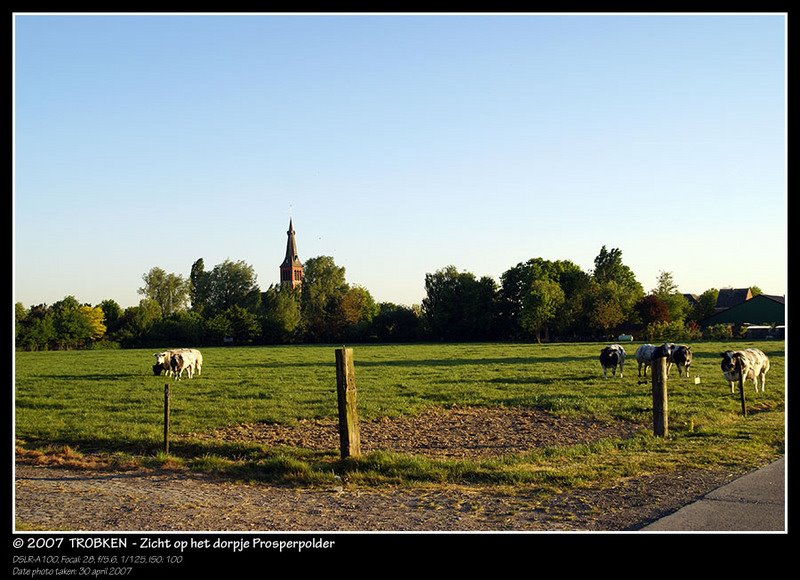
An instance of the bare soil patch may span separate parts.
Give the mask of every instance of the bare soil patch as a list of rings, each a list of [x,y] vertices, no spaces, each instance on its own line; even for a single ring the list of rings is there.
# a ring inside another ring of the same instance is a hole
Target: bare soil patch
[[[610,437],[627,438],[645,427],[627,421],[606,422],[589,419],[557,417],[540,410],[514,407],[491,408],[458,407],[448,409],[434,408],[412,415],[359,422],[362,452],[381,450],[418,454],[436,458],[464,459],[493,457],[530,451],[547,446],[566,446],[593,442]],[[194,433],[186,437],[229,441],[247,441],[276,446],[280,445],[320,450],[339,450],[338,424],[336,419],[300,421],[294,426],[253,423],[236,425],[204,433]]]
[[[340,485],[325,490],[244,483],[184,471],[140,469],[117,471],[34,465],[25,453],[18,455],[16,468],[15,505],[17,523],[27,529],[73,531],[499,531],[633,530],[698,498],[741,474],[743,470],[674,472],[627,479],[610,488],[580,489],[561,494],[545,494],[533,487],[445,486],[417,486],[379,489]],[[383,449],[442,458],[475,458],[526,452],[541,446],[586,443],[609,437],[628,437],[643,427],[629,423],[557,418],[537,410],[517,408],[460,408],[430,410],[412,416],[361,422],[362,451]],[[191,436],[230,441],[246,441],[320,449],[338,449],[338,434],[335,420],[302,421],[294,427],[260,424],[240,425]]]

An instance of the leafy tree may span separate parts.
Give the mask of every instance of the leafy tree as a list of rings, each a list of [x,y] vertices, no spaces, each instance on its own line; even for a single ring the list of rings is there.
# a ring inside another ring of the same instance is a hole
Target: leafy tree
[[[757,296],[758,295],[763,294],[762,290],[757,286],[750,286],[750,291],[753,297]]]
[[[21,302],[15,302],[15,341],[19,338],[19,334],[26,320],[27,316],[27,312],[24,306]]]
[[[337,266],[331,256],[319,256],[307,260],[304,266],[304,278],[301,287],[301,319],[305,335],[312,341],[336,340],[344,326],[339,308],[341,299],[348,290],[348,286],[345,280],[345,268]]]
[[[56,335],[54,323],[54,314],[45,304],[31,307],[22,317],[22,311],[16,310],[19,329],[16,340],[16,346],[26,350],[47,350],[55,343]]]
[[[202,343],[204,334],[204,320],[198,313],[191,311],[180,311],[154,322],[146,334],[146,343],[168,347],[197,345]]]
[[[188,301],[189,293],[189,284],[181,275],[169,274],[159,267],[155,267],[142,276],[145,286],[138,289],[138,293],[143,295],[147,298],[153,300],[159,305],[164,316],[168,316],[174,312],[184,309]]]
[[[613,280],[602,283],[593,281],[584,295],[583,312],[582,317],[585,328],[596,334],[607,336],[612,329],[620,325],[625,319],[624,309],[621,299],[622,294],[617,283]]]
[[[526,333],[521,320],[522,312],[533,282],[537,280],[556,282],[563,292],[564,299],[551,321],[553,328],[560,332],[565,333],[573,326],[580,314],[582,295],[592,278],[571,261],[550,261],[539,258],[534,258],[511,268],[501,275],[501,286],[499,292],[499,315],[503,336],[519,337]]]
[[[460,272],[452,265],[427,275],[425,280],[426,296],[423,300],[422,309],[429,329],[435,339],[442,340],[479,340],[491,338],[494,333],[497,311],[497,298],[498,292],[496,283],[489,277],[476,278],[474,274],[467,272]]]
[[[261,321],[262,327],[262,336],[267,343],[282,343],[291,342],[295,339],[300,326],[301,317],[300,304],[300,290],[286,284],[270,285],[268,290],[262,295]]]
[[[698,303],[693,306],[687,318],[692,321],[697,322],[714,314],[719,293],[718,289],[711,288],[707,290],[700,295],[698,299]]]
[[[344,326],[344,335],[351,340],[363,340],[368,338],[371,323],[378,312],[378,307],[368,290],[360,286],[351,286],[340,298],[338,304],[338,310],[341,322]]]
[[[236,344],[249,344],[261,334],[261,327],[255,315],[244,308],[233,304],[223,315],[229,321],[230,329],[230,335],[234,340]]]
[[[523,328],[535,336],[537,341],[541,343],[541,329],[545,328],[545,340],[549,338],[546,331],[546,325],[555,318],[558,311],[563,305],[565,301],[565,294],[557,282],[547,279],[537,279],[532,282],[530,289],[523,302],[523,309],[520,322]]]
[[[669,317],[667,321],[677,322],[682,324],[690,308],[690,305],[686,298],[679,292],[671,273],[662,271],[659,276],[656,288],[651,293],[665,304],[669,312]]]
[[[57,349],[71,349],[84,345],[92,336],[92,328],[89,320],[74,296],[67,296],[62,300],[53,304],[51,308],[53,313],[53,324],[55,332],[55,345]]]
[[[137,306],[129,307],[124,310],[118,328],[111,338],[119,341],[122,345],[131,347],[142,346],[144,342],[154,325],[162,319],[162,313],[160,305],[154,300],[147,298],[143,298]]]
[[[597,330],[602,330],[606,332],[626,320],[632,318],[635,313],[634,306],[644,295],[643,287],[636,279],[632,270],[622,262],[622,252],[618,249],[607,250],[603,245],[594,263],[593,278],[598,285],[599,292],[595,289],[591,291],[587,303],[602,310],[602,312],[589,313],[590,326]],[[613,319],[618,322],[612,323]]]
[[[210,280],[209,275],[205,270],[203,258],[200,258],[193,263],[191,268],[189,282],[189,294],[192,310],[202,314],[209,304],[209,296],[210,292],[209,287]]]
[[[214,267],[207,278],[208,303],[203,312],[208,315],[214,315],[223,313],[235,305],[256,314],[260,305],[260,291],[256,283],[256,275],[252,266],[240,261],[225,260],[224,262]]]
[[[204,342],[211,344],[224,344],[224,338],[232,336],[233,332],[232,326],[227,316],[223,313],[208,319],[206,319],[205,328]]]
[[[644,297],[635,304],[635,309],[640,316],[643,324],[648,325],[660,322],[669,322],[671,319],[668,305],[658,296],[653,293]]]
[[[104,311],[99,307],[92,307],[84,304],[80,309],[82,313],[86,318],[89,328],[89,333],[88,340],[93,341],[97,341],[104,337],[106,330],[106,326],[104,322]]]
[[[113,334],[117,329],[121,321],[123,314],[123,310],[119,304],[113,299],[106,299],[99,304],[99,308],[102,310],[105,324],[107,328],[107,334]]]
[[[420,330],[420,314],[412,308],[391,303],[379,303],[378,308],[378,314],[373,318],[372,329],[378,341],[385,342],[410,342],[418,338]]]

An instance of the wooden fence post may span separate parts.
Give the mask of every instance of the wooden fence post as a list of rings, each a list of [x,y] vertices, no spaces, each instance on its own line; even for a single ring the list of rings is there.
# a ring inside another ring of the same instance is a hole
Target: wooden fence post
[[[652,364],[652,374],[653,422],[653,431],[655,436],[667,437],[668,433],[668,406],[667,383],[667,357],[653,357]]]
[[[355,378],[352,349],[344,347],[335,351],[336,359],[337,393],[341,458],[356,457],[361,455],[359,426],[357,408]]]
[[[170,409],[170,395],[169,384],[165,384],[164,389],[164,453],[167,454],[169,453],[169,431]]]

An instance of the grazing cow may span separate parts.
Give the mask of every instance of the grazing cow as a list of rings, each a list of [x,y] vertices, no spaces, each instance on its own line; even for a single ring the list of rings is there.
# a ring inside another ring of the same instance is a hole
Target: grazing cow
[[[674,347],[673,343],[664,343],[663,345],[657,346],[650,344],[644,344],[638,347],[635,353],[635,355],[638,365],[639,376],[642,377],[642,369],[644,369],[644,377],[647,378],[647,368],[651,365],[654,358],[667,357],[668,361]]]
[[[620,378],[622,378],[624,362],[626,354],[623,347],[618,344],[612,344],[603,348],[600,353],[600,361],[603,371],[604,378],[607,378],[607,370],[612,369],[612,375],[615,376],[617,366],[619,366]]]
[[[644,369],[644,377],[647,378],[647,368],[651,365],[653,353],[656,347],[651,344],[643,344],[636,349],[635,356],[638,367],[638,376],[642,377],[642,369]]]
[[[667,374],[670,371],[673,364],[678,368],[679,377],[683,376],[683,372],[685,369],[685,375],[688,379],[689,373],[689,367],[692,361],[692,356],[691,347],[686,345],[673,345],[668,360],[668,365]]]
[[[192,349],[182,349],[178,351],[173,351],[170,357],[170,368],[173,376],[175,376],[180,381],[184,370],[187,372],[187,376],[191,379],[193,376],[196,366],[196,360],[194,352]]]
[[[159,376],[162,370],[167,376],[171,376],[170,359],[171,355],[173,351],[165,351],[160,353],[155,353],[156,363],[153,367],[153,371],[155,375]]]
[[[741,373],[742,381],[749,380],[753,380],[756,392],[758,392],[759,378],[761,385],[761,392],[764,393],[765,383],[765,376],[770,367],[768,358],[760,349],[751,348],[740,351],[727,351],[722,353],[721,369],[726,380],[730,385],[731,393],[735,392],[734,387],[734,383],[739,381]]]
[[[162,369],[167,376],[175,376],[172,368],[171,359],[174,354],[187,352],[191,354],[192,360],[192,376],[195,372],[200,375],[202,369],[203,359],[201,353],[196,349],[174,349],[153,354],[156,358],[156,363],[153,367],[153,371],[155,375],[160,375]],[[187,374],[189,373],[187,368]]]

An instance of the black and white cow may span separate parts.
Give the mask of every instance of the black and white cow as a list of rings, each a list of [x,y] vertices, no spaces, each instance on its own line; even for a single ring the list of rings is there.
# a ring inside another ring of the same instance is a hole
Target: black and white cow
[[[623,375],[623,368],[626,354],[624,348],[618,344],[613,344],[605,347],[601,350],[599,359],[603,370],[603,374],[604,378],[607,378],[607,370],[612,369],[612,375],[615,376],[617,367],[619,367],[620,379]]]
[[[659,346],[649,344],[643,344],[637,348],[635,355],[638,365],[639,376],[642,377],[642,368],[645,379],[647,376],[647,368],[651,365],[654,358],[661,358],[665,357],[669,360],[673,349],[675,345],[671,343],[665,343]]]
[[[765,383],[765,376],[770,367],[769,360],[767,356],[760,350],[755,348],[749,348],[741,351],[727,351],[722,353],[721,369],[726,380],[730,385],[731,393],[735,392],[734,387],[734,383],[738,383],[741,374],[742,380],[753,380],[756,392],[758,392],[759,379],[761,384],[761,392],[764,393]]]
[[[651,344],[642,344],[637,349],[635,353],[635,357],[637,361],[638,369],[638,376],[642,378],[642,370],[644,370],[644,377],[647,378],[647,368],[651,365],[653,352],[656,347]]]
[[[692,361],[692,356],[691,347],[686,345],[671,345],[670,354],[668,358],[668,363],[667,374],[670,371],[673,364],[678,368],[679,377],[683,376],[683,371],[688,379],[689,373],[689,367]]]

